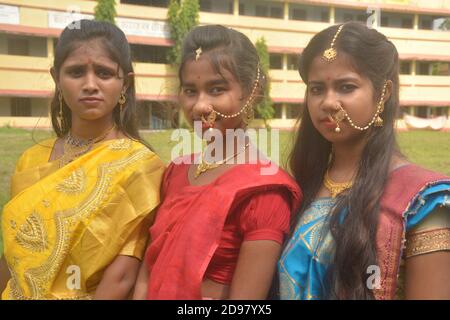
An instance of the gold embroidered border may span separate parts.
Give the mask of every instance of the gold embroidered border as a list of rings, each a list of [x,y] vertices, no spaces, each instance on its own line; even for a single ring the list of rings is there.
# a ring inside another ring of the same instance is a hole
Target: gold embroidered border
[[[405,256],[407,258],[423,254],[432,252],[450,250],[450,228],[445,228],[443,229],[436,229],[417,233],[407,236],[407,242]]]

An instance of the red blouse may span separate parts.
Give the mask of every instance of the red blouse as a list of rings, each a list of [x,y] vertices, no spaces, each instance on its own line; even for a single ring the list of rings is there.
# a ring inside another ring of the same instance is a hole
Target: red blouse
[[[204,277],[226,285],[230,286],[236,266],[241,245],[243,241],[262,240],[271,240],[283,244],[284,236],[289,232],[291,211],[289,197],[287,191],[279,189],[277,190],[265,191],[244,200],[234,205],[234,209],[230,212],[226,219],[219,245],[212,258],[205,273]],[[173,168],[171,175],[170,184],[182,188],[190,185],[188,178],[188,173],[189,165],[178,165]],[[190,186],[195,188],[199,191],[209,185],[201,186]],[[165,186],[169,182],[163,181]],[[163,196],[165,193],[164,187],[163,188]]]
[[[243,241],[262,240],[274,241],[281,243],[289,228],[291,212],[296,212],[302,198],[302,193],[295,181],[285,172],[272,163],[242,164],[231,168],[209,184],[200,186],[190,185],[188,178],[189,164],[180,163],[179,159],[169,165],[165,173],[161,191],[163,198],[150,231],[151,241],[145,255],[145,261],[149,273],[147,299],[201,299],[201,283],[206,278],[225,284],[231,283]]]

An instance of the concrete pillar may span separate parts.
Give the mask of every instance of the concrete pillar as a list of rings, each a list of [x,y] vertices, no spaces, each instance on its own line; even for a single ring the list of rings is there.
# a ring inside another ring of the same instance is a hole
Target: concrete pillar
[[[238,16],[239,14],[239,0],[234,0],[233,5],[233,14],[234,16]]]
[[[287,120],[287,104],[285,103],[283,103],[281,107],[282,108],[281,111],[281,119],[285,120],[286,118]]]
[[[329,19],[330,17],[329,23],[333,25],[335,24],[335,8],[336,7],[332,6],[330,8],[330,12]]]
[[[283,54],[282,57],[282,70],[285,70],[285,72],[288,68],[288,56],[287,54]]]
[[[416,74],[416,60],[412,60],[411,67],[411,75],[415,76]]]
[[[415,13],[417,14],[414,14],[413,27],[414,30],[418,30],[419,28],[419,14]]]
[[[147,104],[148,108],[149,118],[149,124],[148,129],[152,129],[152,102],[151,102]]]
[[[289,20],[289,4],[286,0],[284,3],[284,20]]]
[[[47,56],[50,58],[54,58],[54,53],[53,38],[47,38]]]

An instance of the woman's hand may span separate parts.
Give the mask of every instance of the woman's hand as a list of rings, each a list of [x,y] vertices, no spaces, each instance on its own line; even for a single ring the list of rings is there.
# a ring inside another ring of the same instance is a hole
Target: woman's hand
[[[241,247],[237,264],[231,285],[228,299],[235,300],[243,299],[248,300],[255,300],[266,299],[271,286],[277,262],[281,253],[281,245],[275,241],[267,240],[255,240],[253,241],[244,241]]]
[[[95,292],[94,299],[99,300],[123,300],[128,298],[135,284],[140,262],[136,257],[126,256],[119,255],[107,268],[100,283]]]

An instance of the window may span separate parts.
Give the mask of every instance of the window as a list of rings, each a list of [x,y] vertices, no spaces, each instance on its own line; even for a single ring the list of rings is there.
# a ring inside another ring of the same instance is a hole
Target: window
[[[208,0],[200,0],[199,5],[200,3],[200,11],[218,13],[232,14],[233,12],[233,0],[224,0],[220,1]]]
[[[406,75],[411,74],[411,62],[409,61],[401,61],[400,64],[400,74],[404,74]]]
[[[329,10],[327,9],[322,9],[321,12],[321,17],[320,21],[323,22],[329,22],[330,19],[329,14]]]
[[[408,28],[412,29],[413,27],[413,15],[411,14],[406,14],[395,12],[388,12],[382,11],[380,14],[380,23],[382,27],[401,28]]]
[[[146,6],[159,7],[167,8],[169,4],[169,0],[120,0],[120,3],[123,4],[130,4]]]
[[[5,54],[12,55],[28,56],[43,57],[47,57],[47,38],[40,37],[24,36],[14,35],[0,34],[0,41],[2,44],[0,51]]]
[[[420,106],[416,108],[417,114],[417,116],[423,118],[429,118],[430,112],[430,108],[426,106]]]
[[[428,30],[432,30],[439,31],[443,30],[442,26],[446,19],[450,19],[450,17],[446,16],[441,16],[423,15],[419,15],[419,29]]]
[[[271,54],[269,55],[270,63],[270,69],[282,69],[282,54]]]
[[[419,29],[433,30],[432,29],[432,20],[430,19],[428,19],[421,17],[419,19]]]
[[[291,3],[289,7],[289,15],[290,19],[295,20],[308,21],[329,22],[329,9],[325,7],[315,6],[306,5],[302,4]]]
[[[431,75],[432,71],[431,64],[431,62],[417,62],[416,65],[416,74],[419,75]]]
[[[336,14],[336,22],[339,23],[345,22],[352,21],[366,22],[368,15],[365,10],[356,10],[340,8],[336,8],[335,12]]]
[[[345,14],[344,15],[344,22],[352,21],[353,19],[353,15],[348,13],[347,13]]]
[[[270,17],[275,18],[283,18],[283,11],[281,7],[271,7],[270,12]]]
[[[255,1],[249,0],[245,2],[245,7],[243,3],[245,1],[240,1],[239,7],[239,11],[240,15],[244,15],[262,17],[279,18],[283,18],[283,6],[281,3],[268,1]]]
[[[294,55],[290,54],[292,55],[287,55],[287,69],[290,70],[298,70],[298,65],[299,57],[298,55]]]
[[[14,116],[21,117],[31,116],[31,99],[27,98],[11,98],[11,116],[16,117]]]
[[[411,18],[403,18],[402,21],[401,27],[404,28],[413,28],[413,19]]]
[[[306,10],[296,8],[298,9],[292,9],[291,13],[292,11],[291,19],[296,20],[306,20],[307,18]]]
[[[417,62],[416,67],[416,74],[419,75],[424,75],[445,76],[449,76],[450,74],[450,63],[448,62],[438,62],[425,61],[421,62]]]
[[[28,56],[29,54],[29,43],[28,39],[22,38],[8,38],[8,54],[11,55],[17,55]]]
[[[242,15],[246,15],[245,6],[243,3],[239,3],[239,14]]]
[[[274,118],[277,119],[281,119],[282,117],[282,104],[276,103],[274,105],[273,103],[274,112],[275,110]]]
[[[130,44],[131,51],[132,53],[132,57],[133,61],[137,62],[154,63],[167,64],[167,56],[169,47],[156,46],[142,45],[134,44]]]
[[[255,15],[261,17],[268,17],[269,8],[265,5],[256,5],[255,10]]]
[[[287,119],[296,119],[300,116],[302,108],[302,105],[300,104],[288,104],[287,107],[287,116],[286,114]]]

